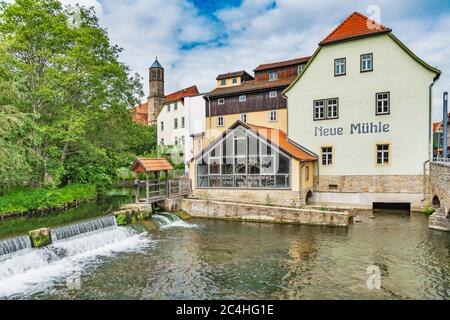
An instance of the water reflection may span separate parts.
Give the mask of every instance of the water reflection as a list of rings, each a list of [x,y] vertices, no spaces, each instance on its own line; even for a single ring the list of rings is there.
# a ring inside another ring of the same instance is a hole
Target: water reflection
[[[155,245],[140,252],[124,252],[112,257],[106,257],[99,263],[83,270],[81,274],[81,289],[69,290],[62,283],[56,283],[49,292],[34,294],[34,298],[129,299],[231,299],[235,298],[260,299],[450,299],[450,234],[428,229],[425,215],[413,213],[406,215],[393,212],[375,212],[374,219],[370,213],[361,213],[361,222],[351,225],[348,229],[310,226],[246,223],[227,221],[203,220],[190,220],[198,226],[194,228],[172,228],[153,230],[148,235]],[[369,290],[366,285],[367,268],[372,265],[379,266],[381,273],[381,290]]]

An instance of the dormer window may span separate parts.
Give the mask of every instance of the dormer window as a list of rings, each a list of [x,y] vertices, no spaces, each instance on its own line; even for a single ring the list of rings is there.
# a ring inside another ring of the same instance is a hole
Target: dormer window
[[[218,103],[219,105],[223,105],[224,103],[224,98],[220,98],[219,100],[218,98]]]
[[[298,74],[302,73],[305,68],[306,64],[302,64],[298,66]]]
[[[273,81],[278,79],[278,72],[269,72],[269,81]]]
[[[237,82],[237,78],[233,78],[232,81],[233,84],[237,84],[238,80]]]
[[[221,87],[222,86],[226,85],[226,79],[222,79],[220,83]]]
[[[240,95],[239,98],[239,102],[245,102],[246,100],[246,95]]]
[[[338,58],[340,59],[335,59],[334,64],[334,75],[337,76],[341,76],[346,74],[346,58]]]

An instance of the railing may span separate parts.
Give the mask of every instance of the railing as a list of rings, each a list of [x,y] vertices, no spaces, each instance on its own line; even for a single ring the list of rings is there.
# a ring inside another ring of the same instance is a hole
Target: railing
[[[443,163],[450,164],[450,158],[444,158],[438,157],[434,157],[432,161],[435,162],[439,163]]]
[[[154,202],[170,198],[187,195],[191,193],[191,187],[190,180],[185,178],[171,180],[160,182],[150,182],[148,186],[148,194],[147,189],[146,181],[140,181],[140,186],[144,188],[145,194],[145,200],[149,202]]]

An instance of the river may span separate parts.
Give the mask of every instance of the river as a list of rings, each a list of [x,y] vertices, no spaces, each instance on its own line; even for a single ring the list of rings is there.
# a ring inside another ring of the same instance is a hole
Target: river
[[[424,214],[381,211],[374,212],[360,212],[361,221],[350,225],[349,229],[341,228],[195,219],[180,221],[169,215],[161,215],[154,221],[163,226],[158,229],[148,230],[141,226],[125,227],[110,227],[56,242],[50,249],[25,249],[0,258],[0,298],[5,299],[379,299],[450,299],[450,233],[431,230],[427,228],[427,218]],[[380,289],[367,287],[368,270],[380,269]]]

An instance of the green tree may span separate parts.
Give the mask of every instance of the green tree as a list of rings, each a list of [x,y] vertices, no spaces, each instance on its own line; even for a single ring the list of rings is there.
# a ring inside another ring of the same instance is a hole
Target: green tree
[[[25,161],[31,171],[34,185],[57,185],[72,182],[91,182],[104,185],[110,183],[118,166],[124,161],[124,154],[139,153],[155,144],[154,129],[144,128],[132,123],[129,109],[138,103],[138,99],[142,94],[141,78],[137,75],[131,76],[129,68],[119,61],[120,48],[110,44],[106,31],[100,27],[93,10],[82,7],[63,7],[57,0],[17,0],[12,4],[0,3],[0,41],[4,53],[0,63],[0,69],[9,86],[15,88],[15,95],[7,110],[10,116],[14,113],[21,121],[3,130],[12,138],[20,133],[23,126],[31,128],[27,140],[17,140],[15,144],[22,144],[16,156]],[[79,22],[75,26],[68,23],[75,12]],[[1,171],[9,170],[4,166]]]

